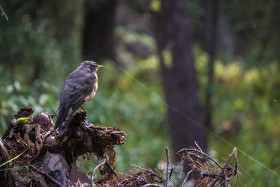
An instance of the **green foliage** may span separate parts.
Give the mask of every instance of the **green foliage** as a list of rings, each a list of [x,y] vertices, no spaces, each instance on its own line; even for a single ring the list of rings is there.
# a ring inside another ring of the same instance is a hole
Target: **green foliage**
[[[118,146],[116,147],[117,153],[117,171],[125,172],[124,169],[130,167],[130,164],[147,165],[145,166],[155,167],[162,156],[164,147],[169,144],[169,140],[167,130],[165,124],[165,107],[163,102],[159,99],[161,91],[160,81],[157,78],[157,70],[153,67],[144,67],[142,61],[133,65],[135,69],[127,69],[119,74],[117,74],[116,67],[111,63],[105,63],[104,68],[99,73],[99,89],[93,101],[89,102],[84,105],[88,112],[89,121],[97,125],[117,127],[123,130],[127,133],[127,139],[124,145]],[[81,163],[86,169],[91,168],[91,169],[97,164],[90,161],[92,163]],[[155,58],[151,57],[152,59],[156,60]]]
[[[280,19],[279,13],[278,13],[280,6],[279,2],[274,0],[270,1],[258,0],[256,1],[231,1],[227,2],[223,5],[224,7],[222,14],[226,15],[226,18],[229,23],[231,29],[238,37],[235,39],[237,40],[236,51],[243,53],[248,53],[248,51],[250,55],[247,64],[260,65],[265,65],[270,62],[273,62],[279,60],[280,56],[279,57],[278,47],[280,43],[280,39],[278,36],[280,29],[279,23]]]
[[[216,61],[214,69],[215,73],[213,89],[213,112],[214,122],[213,133],[208,133],[210,141],[210,150],[216,158],[220,158],[227,153],[231,151],[233,145],[239,149],[238,157],[240,164],[255,180],[253,183],[247,175],[242,171],[245,183],[249,186],[279,186],[280,180],[278,171],[280,167],[279,162],[279,157],[280,151],[277,147],[280,142],[280,131],[278,127],[280,106],[280,95],[279,90],[280,82],[278,74],[280,68],[278,63],[271,63],[265,67],[259,67],[243,68],[244,61],[235,61],[225,64],[220,61]],[[205,86],[205,71],[207,64],[207,55],[196,49],[197,63],[197,68],[199,72],[200,82],[203,90]],[[243,179],[239,179],[241,185]],[[227,142],[221,141],[220,137]],[[274,170],[277,174],[272,173]]]
[[[0,98],[0,108],[1,106],[0,115],[1,126],[0,129],[0,134],[2,134],[7,127],[7,122],[11,119],[12,115],[16,112],[21,108],[27,106],[31,106],[36,109],[36,113],[45,111],[46,112],[53,113],[57,110],[58,102],[57,97],[58,91],[58,87],[56,87],[47,82],[43,81],[38,81],[38,85],[33,87],[25,86],[27,85],[21,86],[23,85],[16,81],[12,84],[8,84],[5,82],[0,81],[0,87],[1,91]],[[0,73],[5,76],[5,71]]]
[[[209,140],[209,151],[216,159],[232,151],[232,147],[217,137],[218,136],[239,149],[239,163],[256,179],[254,183],[243,173],[245,183],[249,186],[280,186],[280,178],[267,168],[277,172],[280,168],[279,147],[280,131],[278,127],[280,106],[279,53],[278,21],[276,1],[272,1],[264,7],[262,1],[231,1],[230,6],[226,7],[222,13],[230,22],[230,27],[236,34],[237,42],[250,49],[250,55],[243,59],[234,60],[227,63],[217,60],[215,64],[215,75],[213,89],[214,96],[213,101],[214,126],[208,134]],[[124,145],[117,146],[117,171],[123,171],[131,164],[144,165],[150,167],[156,167],[160,160],[165,160],[164,147],[169,147],[169,138],[165,113],[166,109],[160,78],[158,72],[158,58],[154,55],[155,43],[151,33],[136,24],[132,24],[128,26],[118,26],[115,30],[116,35],[120,38],[116,51],[126,69],[109,62],[98,62],[106,66],[99,73],[99,89],[95,98],[84,106],[88,112],[89,122],[99,125],[119,127],[127,133],[127,139]],[[71,35],[72,30],[65,26],[70,22],[65,22],[64,29],[58,29],[60,16],[49,17],[40,12],[47,12],[39,7],[34,0],[22,3],[18,0],[12,1],[0,1],[0,4],[10,18],[8,22],[0,16],[0,75],[0,135],[6,129],[7,123],[15,112],[21,107],[30,106],[35,107],[37,113],[42,112],[55,113],[58,108],[59,96],[68,74],[81,63],[81,42],[79,37]],[[207,77],[207,66],[208,56],[196,47],[194,51],[199,77],[202,101],[204,100]],[[198,1],[186,1],[187,6],[193,32],[200,26],[200,18],[203,13],[201,5]],[[126,44],[139,42],[148,47],[148,57],[144,59],[126,51]],[[96,165],[96,161],[92,161],[93,155],[90,162],[80,162],[83,171],[91,171]],[[154,0],[147,4],[151,10],[156,11],[160,10],[160,1]],[[270,65],[254,67],[252,65],[260,64],[261,59],[270,59],[265,61]],[[165,51],[163,55],[167,62],[172,58],[169,51]],[[143,10],[147,8],[143,1],[131,1],[131,3],[140,3]],[[63,30],[69,30],[67,35]],[[56,3],[54,0],[49,6]]]
[[[2,77],[0,80],[0,119],[1,123],[0,134],[7,128],[7,123],[15,112],[21,107],[30,106],[36,109],[35,113],[42,112],[55,113],[58,108],[59,96],[68,74],[79,65],[82,61],[80,57],[80,38],[76,37],[68,38],[51,26],[59,24],[59,17],[52,17],[45,13],[44,6],[36,7],[37,5],[30,2],[24,4],[25,9],[16,9],[20,2],[15,0],[13,2],[1,3],[2,7],[6,7],[6,12],[9,16],[10,22],[1,22],[0,43],[0,58],[1,62],[0,69],[0,73]],[[165,106],[158,98],[161,92],[161,84],[157,74],[157,59],[154,55],[144,60],[139,58],[137,63],[127,63],[126,70],[115,66],[110,62],[97,62],[106,66],[99,73],[99,89],[94,100],[88,103],[83,107],[87,109],[89,121],[97,125],[119,127],[128,134],[126,143],[117,148],[118,154],[118,170],[122,171],[132,163],[137,164],[141,163],[148,166],[155,167],[162,154],[162,148],[168,144],[169,140],[165,124]],[[136,33],[133,31],[129,32],[120,27],[116,32],[126,36],[123,42],[136,42],[140,41],[146,45],[154,47],[153,41],[152,37],[142,32]],[[135,61],[134,57],[127,53],[123,55],[126,62]],[[96,165],[92,164],[81,163],[86,171],[91,170]],[[31,7],[39,9],[32,16],[29,13]]]
[[[159,12],[161,9],[161,4],[160,0],[151,0],[150,3],[150,9],[155,12]]]
[[[58,40],[58,31],[53,27],[53,23],[59,25],[60,20],[56,20],[47,14],[44,8],[49,6],[42,6],[33,1],[24,2],[16,0],[11,1],[0,1],[1,6],[9,17],[9,22],[4,19],[0,19],[0,25],[1,29],[0,36],[0,72],[1,76],[0,83],[0,119],[1,123],[0,132],[1,134],[7,126],[7,123],[15,112],[21,107],[30,106],[34,107],[38,113],[44,111],[54,114],[58,107],[60,87],[62,87],[68,73],[81,62],[80,57],[80,41],[78,37],[73,37],[67,35],[63,36],[60,35]],[[64,40],[69,43],[61,42],[59,40]],[[53,5],[51,2],[47,5]],[[72,49],[67,51],[68,47]],[[71,52],[72,50],[79,52]]]

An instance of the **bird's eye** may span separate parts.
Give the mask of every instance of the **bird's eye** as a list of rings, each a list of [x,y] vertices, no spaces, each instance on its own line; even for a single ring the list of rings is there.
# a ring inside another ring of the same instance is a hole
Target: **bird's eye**
[[[95,70],[97,66],[95,65],[91,65],[90,69],[91,68],[93,70]]]

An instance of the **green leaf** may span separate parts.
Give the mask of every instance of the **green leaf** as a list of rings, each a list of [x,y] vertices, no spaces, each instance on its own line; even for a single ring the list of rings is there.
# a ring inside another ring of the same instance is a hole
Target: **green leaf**
[[[14,160],[21,156],[26,150],[24,151],[20,154],[13,158],[0,165],[0,167],[1,167]]]
[[[3,171],[10,170],[14,170],[28,167],[34,165],[32,164],[28,165],[22,166],[12,168],[8,168],[0,170],[0,172]]]

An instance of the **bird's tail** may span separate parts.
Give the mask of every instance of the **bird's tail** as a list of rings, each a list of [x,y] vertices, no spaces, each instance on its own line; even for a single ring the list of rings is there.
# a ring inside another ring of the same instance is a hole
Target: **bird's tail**
[[[55,129],[59,128],[58,127],[60,128],[63,123],[66,119],[68,115],[70,108],[69,109],[63,108],[61,108],[59,112],[59,114],[57,120],[55,124]]]

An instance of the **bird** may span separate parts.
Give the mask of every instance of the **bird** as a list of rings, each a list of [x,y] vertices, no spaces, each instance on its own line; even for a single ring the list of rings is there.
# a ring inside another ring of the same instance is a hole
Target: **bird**
[[[99,65],[93,61],[83,61],[80,66],[69,75],[64,85],[64,87],[60,95],[59,114],[56,121],[55,125],[55,129],[60,128],[68,116],[68,113],[70,117],[77,111],[79,107],[81,107],[83,103],[90,101],[95,95],[98,88],[98,80],[97,71],[101,68],[105,66]],[[71,113],[69,113],[71,109]]]

